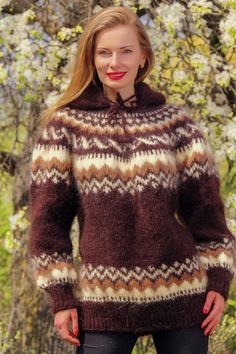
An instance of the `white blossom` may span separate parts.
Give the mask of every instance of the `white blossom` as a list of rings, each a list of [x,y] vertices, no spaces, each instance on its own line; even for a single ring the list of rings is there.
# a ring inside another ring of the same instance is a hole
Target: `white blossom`
[[[232,10],[220,21],[219,26],[221,33],[221,39],[223,43],[230,47],[230,46],[234,46],[236,42],[236,10]]]
[[[228,87],[228,86],[230,82],[230,73],[226,71],[223,71],[215,75],[215,79],[216,83],[220,85],[220,86],[227,87]]]
[[[199,53],[194,53],[190,56],[189,60],[191,65],[195,70],[199,78],[200,79],[204,79],[211,71],[211,67],[209,63],[209,58]]]
[[[162,20],[163,18],[163,23],[166,29],[169,30],[171,26],[174,30],[174,31],[178,32],[182,30],[186,14],[185,13],[186,10],[184,6],[183,6],[177,2],[172,3],[174,4],[169,5],[161,3],[156,9],[157,16],[161,16]]]
[[[59,98],[62,95],[60,94],[56,91],[51,91],[47,96],[45,99],[45,104],[49,107],[53,105]]]
[[[27,219],[25,219],[25,209],[27,208],[23,208],[19,210],[18,213],[14,214],[9,217],[10,226],[10,230],[12,231],[19,230],[23,231],[27,229],[28,223]]]
[[[232,141],[236,141],[236,117],[233,117],[230,122],[229,122],[223,127],[222,128],[222,136],[223,138],[227,138]]]
[[[216,53],[212,53],[210,57],[209,61],[211,65],[214,69],[219,68],[221,68],[223,64],[223,60],[221,56],[217,55]]]
[[[213,101],[211,97],[207,97],[206,108],[206,114],[209,116],[217,116],[226,117],[232,112],[231,108],[227,105],[224,105],[222,101],[218,101],[218,105],[217,103],[217,99],[215,103],[215,101]],[[218,99],[223,99],[222,95],[217,95]]]
[[[199,93],[196,93],[188,96],[188,100],[194,104],[198,104],[205,101],[205,96],[203,94]]]
[[[139,5],[140,5],[144,8],[149,8],[151,6],[152,0],[139,0],[138,3],[139,1]]]
[[[173,74],[173,77],[174,81],[179,83],[183,82],[187,79],[188,75],[187,74],[184,70],[176,69]]]
[[[212,1],[202,0],[191,0],[193,1],[189,1],[187,5],[190,9],[193,12],[194,16],[199,13],[201,15],[208,13],[212,13],[213,6],[213,2]]]

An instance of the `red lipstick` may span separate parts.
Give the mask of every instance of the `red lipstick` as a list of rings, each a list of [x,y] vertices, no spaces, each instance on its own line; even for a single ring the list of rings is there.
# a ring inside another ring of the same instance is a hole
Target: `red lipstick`
[[[125,76],[126,72],[113,72],[111,73],[107,73],[107,75],[108,75],[110,79],[115,80],[119,80]]]

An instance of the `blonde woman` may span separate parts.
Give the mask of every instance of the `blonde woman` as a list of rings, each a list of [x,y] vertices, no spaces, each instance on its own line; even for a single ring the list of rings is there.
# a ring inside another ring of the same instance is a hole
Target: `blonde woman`
[[[34,266],[37,285],[49,295],[55,319],[54,324],[60,336],[77,347],[77,353],[93,353],[100,354],[131,353],[139,335],[152,334],[158,354],[207,354],[209,336],[213,333],[221,318],[234,272],[234,237],[227,227],[224,212],[224,208],[219,192],[220,180],[211,149],[198,126],[181,107],[167,104],[164,94],[155,90],[143,81],[154,67],[154,56],[150,41],[144,26],[138,17],[131,9],[124,7],[108,7],[90,18],[79,40],[74,70],[69,86],[57,103],[43,114],[43,130],[36,142],[32,156],[30,198],[31,219],[29,253]],[[79,223],[79,250],[81,259],[78,269],[73,262],[70,229],[75,216]]]

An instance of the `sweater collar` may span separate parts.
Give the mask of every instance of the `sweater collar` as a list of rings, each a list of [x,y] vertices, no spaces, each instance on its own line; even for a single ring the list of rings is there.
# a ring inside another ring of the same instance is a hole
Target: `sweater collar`
[[[80,96],[68,104],[72,108],[76,108],[84,110],[100,110],[119,104],[119,106],[130,111],[134,111],[140,107],[152,106],[150,105],[158,106],[163,104],[166,102],[165,97],[162,93],[154,90],[147,84],[143,82],[139,82],[134,84],[135,93],[137,101],[137,107],[130,107],[123,105],[126,100],[123,100],[119,92],[117,92],[117,97],[115,102],[106,97],[101,86],[96,84],[91,83],[83,92]]]
[[[83,92],[80,96],[67,105],[71,108],[77,108],[81,110],[99,110],[108,109],[108,120],[115,118],[117,113],[121,114],[122,124],[124,134],[116,139],[122,142],[132,142],[133,138],[130,135],[126,128],[126,116],[125,112],[135,112],[143,108],[150,106],[157,107],[166,103],[166,99],[164,95],[160,92],[154,90],[147,84],[143,82],[139,82],[134,84],[135,94],[123,100],[119,92],[117,92],[116,101],[113,101],[106,97],[103,91],[103,88],[97,84],[90,83],[90,84]],[[131,103],[134,99],[136,104],[128,107],[125,103],[130,100]]]

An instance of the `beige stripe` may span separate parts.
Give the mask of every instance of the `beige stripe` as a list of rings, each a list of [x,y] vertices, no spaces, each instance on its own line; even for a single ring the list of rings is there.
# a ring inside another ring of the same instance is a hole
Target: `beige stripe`
[[[74,283],[77,279],[77,274],[74,267],[71,266],[71,264],[66,264],[64,263],[60,265],[59,264],[55,265],[55,264],[50,267],[48,267],[48,271],[44,269],[36,270],[35,275],[37,286],[42,287],[40,288],[45,288],[51,284],[62,284],[66,282]]]
[[[232,255],[230,257],[223,251],[224,252],[220,252],[216,257],[211,255],[209,255],[202,253],[205,255],[200,255],[199,258],[202,265],[207,269],[210,267],[219,266],[226,268],[234,272],[236,271],[234,263],[234,259]]]
[[[61,162],[69,162],[71,158],[71,155],[69,151],[66,147],[58,145],[53,145],[45,147],[44,145],[36,145],[38,146],[34,148],[32,155],[32,161],[37,161],[37,159],[40,159],[45,161],[49,161],[53,159],[56,159]]]
[[[104,165],[111,169],[116,170],[118,167],[122,174],[135,168],[145,166],[147,163],[149,167],[151,165],[156,165],[158,161],[158,163],[162,163],[163,166],[172,166],[173,170],[175,167],[175,159],[173,154],[168,154],[159,150],[157,151],[153,150],[146,152],[143,151],[128,159],[123,158],[119,158],[115,156],[110,156],[110,154],[95,154],[86,154],[86,156],[75,156],[75,167],[77,171],[84,169],[88,170],[92,166],[100,170]]]
[[[199,141],[194,138],[190,141],[192,142],[180,148],[181,149],[177,149],[177,153],[176,156],[179,164],[186,164],[185,160],[191,161],[193,160],[195,156],[205,156],[210,159],[211,162],[212,160],[212,151],[209,145],[204,140],[200,141]],[[187,164],[191,166],[191,163]]]
[[[80,166],[74,172],[76,177],[80,179],[84,178],[90,180],[91,176],[97,179],[98,181],[104,179],[104,176],[109,176],[109,180],[116,180],[118,176],[122,181],[126,181],[132,179],[136,176],[145,177],[149,173],[153,173],[154,175],[161,171],[166,175],[170,174],[175,175],[176,173],[176,169],[175,165],[170,163],[166,164],[157,160],[155,164],[148,162],[144,162],[143,165],[136,165],[125,168],[125,165],[121,166],[117,164],[111,165],[106,161],[100,168],[96,167],[92,164],[86,169],[82,167],[83,165],[77,161],[77,166]]]

